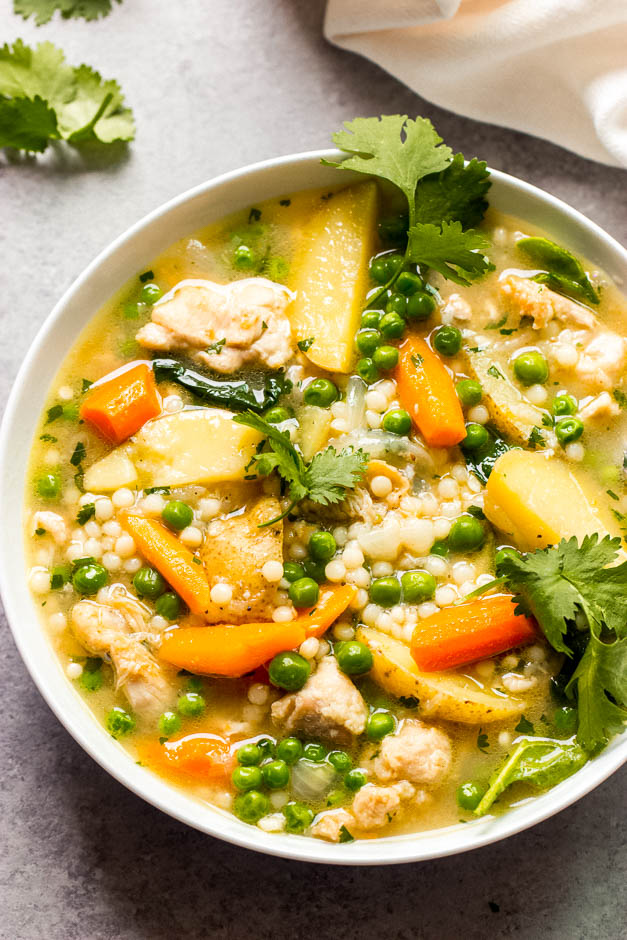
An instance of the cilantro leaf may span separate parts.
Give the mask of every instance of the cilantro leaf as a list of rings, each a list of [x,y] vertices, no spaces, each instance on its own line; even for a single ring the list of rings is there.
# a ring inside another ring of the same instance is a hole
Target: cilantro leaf
[[[419,182],[416,194],[416,222],[440,224],[444,221],[459,221],[464,229],[471,228],[480,223],[488,206],[486,195],[491,185],[486,163],[474,158],[466,165],[462,153],[457,153],[454,157],[450,165],[439,173],[430,175]]]
[[[339,502],[345,498],[347,489],[354,489],[363,475],[369,458],[362,450],[345,449],[339,453],[330,445],[324,450],[314,455],[305,474],[305,482],[307,486],[309,498],[322,505],[326,505]]]
[[[524,714],[519,718],[520,719],[514,730],[522,734],[528,735],[532,735],[535,733],[533,724],[528,720]]]
[[[627,637],[612,643],[604,643],[592,634],[587,648],[574,673],[567,689],[577,684],[578,723],[577,738],[586,751],[594,752],[600,749],[614,733],[622,733],[627,716]]]
[[[121,90],[115,81],[104,81],[96,71],[85,65],[75,68],[66,63],[63,51],[46,41],[31,49],[18,39],[11,47],[7,44],[0,48],[0,146],[42,152],[50,140],[62,139],[74,144],[93,141],[107,144],[119,140],[130,140],[135,136],[132,112],[125,107]]]
[[[308,488],[305,482],[306,465],[303,459],[291,442],[289,432],[280,430],[274,425],[269,423],[259,416],[248,411],[233,418],[234,422],[253,428],[266,437],[272,452],[258,454],[253,459],[262,469],[262,475],[266,475],[274,469],[278,471],[280,475],[289,485],[289,493],[293,502],[298,502],[308,494]]]
[[[113,0],[14,0],[14,12],[26,19],[34,15],[36,25],[40,26],[50,21],[56,11],[60,12],[63,19],[76,18],[82,18],[88,21],[107,16],[111,12]],[[115,0],[120,4],[122,0]]]
[[[384,115],[378,118],[358,118],[343,125],[346,129],[333,134],[333,140],[337,147],[349,155],[340,162],[322,161],[328,165],[377,176],[394,184],[405,194],[409,204],[413,206],[418,181],[427,175],[445,170],[451,160],[452,150],[444,144],[429,120],[421,117],[410,119],[405,115]]]
[[[409,228],[409,259],[420,265],[426,265],[436,270],[446,278],[464,286],[469,286],[472,280],[494,269],[494,265],[488,260],[485,254],[489,244],[484,236],[472,230],[464,232],[460,221],[444,222],[439,226],[429,223],[419,223]]]

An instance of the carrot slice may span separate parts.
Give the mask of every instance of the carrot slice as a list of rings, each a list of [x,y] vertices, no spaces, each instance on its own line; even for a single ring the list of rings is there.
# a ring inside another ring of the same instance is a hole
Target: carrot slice
[[[414,631],[411,642],[411,653],[419,669],[426,672],[439,671],[453,668],[495,655],[537,638],[537,631],[533,620],[525,616],[516,614],[512,595],[492,595],[455,606],[445,608],[421,621]]]
[[[395,374],[399,399],[429,446],[448,447],[457,444],[465,438],[466,434],[463,412],[452,379],[441,360],[421,338],[410,335],[399,348],[400,358]]]
[[[232,769],[234,763],[229,744],[223,739],[213,734],[201,732],[165,742],[161,744],[156,741],[144,742],[138,746],[138,753],[142,762],[152,769],[166,775],[193,780],[220,781],[227,777]]]
[[[132,435],[150,419],[155,417],[161,413],[161,405],[153,373],[147,364],[142,363],[127,370],[110,380],[94,387],[87,395],[80,408],[80,416],[91,424],[110,442],[119,444]]]
[[[192,613],[201,614],[208,609],[209,601],[209,586],[202,564],[180,541],[172,532],[156,520],[131,513],[122,513],[117,517],[124,529],[131,535],[144,558],[158,570],[187,605]]]
[[[236,625],[179,628],[164,637],[159,652],[162,659],[180,668],[184,668],[194,673],[236,678],[252,671],[274,657],[277,653],[296,648],[305,640],[306,634],[303,624],[297,620],[281,623],[248,623]]]
[[[357,588],[349,583],[344,585],[328,585],[320,588],[318,603],[315,607],[301,611],[296,621],[303,624],[308,637],[312,636],[321,637],[326,631],[348,607],[357,593]]]

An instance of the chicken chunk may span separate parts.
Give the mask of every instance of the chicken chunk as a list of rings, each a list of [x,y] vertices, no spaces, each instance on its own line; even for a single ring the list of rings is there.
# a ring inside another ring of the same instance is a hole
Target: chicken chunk
[[[210,623],[239,623],[271,620],[273,611],[277,605],[277,584],[266,581],[261,570],[267,561],[283,562],[283,523],[280,521],[260,529],[260,524],[266,523],[280,514],[282,508],[275,497],[260,497],[246,507],[243,512],[235,513],[225,519],[212,521],[200,553],[211,588],[220,582],[229,584],[233,588],[232,600],[222,604],[211,602],[204,618]]]
[[[330,842],[339,842],[342,833],[342,829],[345,828],[351,831],[351,826],[355,826],[355,819],[353,815],[344,809],[337,809],[328,811],[321,814],[314,823],[311,829],[311,835],[315,837],[323,839]]]
[[[152,350],[185,352],[193,359],[221,373],[234,372],[247,363],[257,363],[274,369],[283,366],[293,354],[290,323],[285,312],[292,295],[287,288],[264,278],[249,278],[223,285],[207,280],[190,279],[182,281],[153,306],[151,320],[137,332],[136,338],[139,344]]]
[[[592,330],[599,323],[594,314],[585,307],[553,291],[544,285],[527,278],[523,278],[516,275],[509,275],[500,281],[500,292],[509,305],[520,317],[529,315],[533,320],[533,328],[537,330],[545,328],[554,318]]]
[[[599,394],[586,401],[580,408],[579,414],[582,420],[586,421],[592,419],[602,419],[618,415],[620,411],[620,407],[616,401],[612,398],[608,391],[604,391]]]
[[[81,599],[74,607],[71,614],[71,629],[78,641],[92,654],[110,659],[116,678],[116,687],[123,691],[134,711],[150,717],[158,715],[172,702],[175,692],[162,668],[137,635],[132,633],[129,622],[122,612],[104,604]]]
[[[321,660],[316,671],[300,691],[283,697],[274,703],[271,710],[273,720],[288,733],[300,731],[312,738],[319,738],[340,744],[350,744],[353,735],[364,733],[369,710],[361,695],[352,682],[339,670],[334,656],[327,656]]]
[[[380,828],[388,824],[400,810],[403,801],[411,799],[415,793],[415,789],[408,781],[404,780],[393,785],[382,787],[369,783],[359,790],[354,799],[351,808],[357,827],[366,830]]]
[[[429,786],[437,786],[449,772],[452,761],[451,745],[447,736],[440,730],[415,719],[405,719],[396,734],[386,736],[382,741],[378,756],[374,759],[374,772],[381,781],[406,780],[413,784]]]
[[[441,309],[441,317],[444,324],[451,324],[457,321],[470,321],[472,318],[472,309],[470,304],[458,293],[451,293]]]
[[[33,534],[37,534],[42,529],[51,536],[56,544],[61,545],[68,539],[68,531],[66,523],[62,516],[52,511],[36,511],[33,517]]]
[[[596,333],[583,348],[575,368],[578,378],[592,386],[610,389],[621,379],[627,364],[627,342],[617,334],[608,330],[603,330]]]

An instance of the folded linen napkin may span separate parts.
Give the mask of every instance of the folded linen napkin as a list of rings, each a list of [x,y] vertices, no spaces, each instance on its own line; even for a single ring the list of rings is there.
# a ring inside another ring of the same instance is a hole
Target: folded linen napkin
[[[524,131],[552,141],[583,156],[612,165],[627,166],[627,0],[328,0],[324,35],[336,45],[368,57],[430,101],[463,115]]]

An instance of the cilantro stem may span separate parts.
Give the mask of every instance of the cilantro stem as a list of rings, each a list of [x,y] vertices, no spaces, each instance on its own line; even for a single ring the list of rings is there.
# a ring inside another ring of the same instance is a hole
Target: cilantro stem
[[[454,604],[457,605],[464,603],[471,599],[479,597],[498,586],[502,585],[507,579],[503,576],[496,578],[458,599]]]
[[[373,303],[377,303],[379,299],[383,296],[385,292],[393,286],[401,272],[406,269],[409,259],[409,254],[410,244],[409,237],[403,258],[403,262],[392,275],[385,284],[382,285],[373,298],[369,299],[367,308],[371,307]],[[409,218],[408,232],[416,222],[416,213],[415,200],[408,200]]]
[[[271,520],[258,524],[258,528],[262,528],[270,526],[285,518],[296,506],[300,500],[294,500],[281,514]]]

